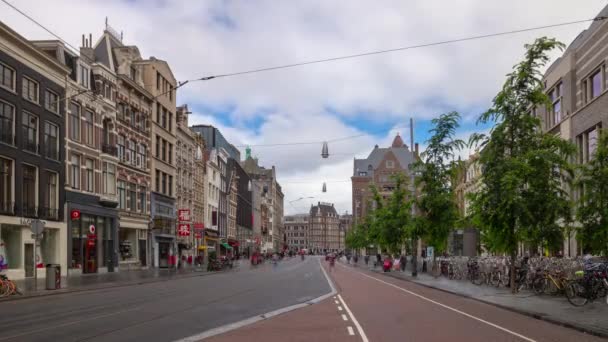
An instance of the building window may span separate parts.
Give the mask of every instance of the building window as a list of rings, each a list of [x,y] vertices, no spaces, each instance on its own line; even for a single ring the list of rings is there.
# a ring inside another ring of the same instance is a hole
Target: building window
[[[390,169],[394,168],[394,161],[390,160],[387,160],[386,163],[386,168],[392,168]]]
[[[47,89],[45,91],[45,108],[50,111],[54,113],[59,114],[59,104],[60,106],[59,96],[55,93]]]
[[[134,183],[130,183],[129,186],[129,210],[135,212],[137,211],[137,193],[136,188],[137,190],[137,185]]]
[[[92,159],[88,159],[88,157],[85,161],[85,171],[86,177],[85,179],[84,190],[90,192],[94,192],[94,160]]]
[[[168,160],[169,164],[172,164],[173,147],[173,145],[169,143],[168,145],[169,147]]]
[[[38,103],[39,97],[39,88],[38,83],[29,78],[25,77],[23,77],[22,94],[23,98],[33,102]]]
[[[118,181],[118,195],[119,203],[118,208],[121,209],[126,210],[126,193],[125,182],[123,181]]]
[[[15,107],[7,103],[0,101],[0,141],[7,144],[14,144],[14,115]]]
[[[166,161],[166,155],[167,145],[167,141],[163,139],[162,140],[162,152],[161,159],[164,161]]]
[[[146,213],[147,210],[146,195],[147,190],[146,187],[140,187],[139,196],[139,211],[142,213]]]
[[[132,140],[128,140],[127,143],[127,161],[129,161],[132,165],[136,165],[136,152],[135,148],[136,144],[135,141]]]
[[[550,127],[551,127],[557,124],[561,121],[562,107],[561,109],[562,91],[562,84],[560,81],[549,93],[549,97],[551,101],[552,105],[551,110],[551,123]]]
[[[6,159],[0,157],[0,212],[5,213],[13,213],[13,197],[12,178],[13,173],[12,166],[12,160]]]
[[[161,76],[159,72],[157,70],[156,86],[158,91],[159,89],[160,91],[161,80]]]
[[[73,102],[70,104],[69,125],[69,138],[75,141],[80,141],[80,106]]]
[[[162,111],[161,118],[161,127],[165,128],[166,130],[167,126],[167,110],[163,107],[161,107]]]
[[[123,135],[119,135],[118,138],[117,144],[118,152],[118,157],[120,161],[125,161],[125,138]]]
[[[71,158],[70,179],[70,186],[74,189],[79,189],[80,187],[80,156],[76,155],[72,155]]]
[[[155,188],[157,192],[161,192],[160,183],[160,179],[161,177],[160,172],[159,170],[155,170]]]
[[[45,202],[46,207],[49,211],[49,214],[55,214],[54,211],[58,209],[58,177],[57,173],[52,172],[48,172],[47,185],[47,192]],[[51,217],[57,218],[55,215]]]
[[[156,153],[156,158],[160,158],[160,150],[161,140],[160,136],[157,135],[156,138],[156,143],[155,147]]]
[[[171,131],[172,131],[173,114],[174,113],[168,112],[168,118],[169,116],[168,123],[168,130]]]
[[[24,149],[31,152],[38,153],[38,118],[32,114],[27,112],[22,112],[22,138],[24,142]]]
[[[597,148],[598,141],[599,137],[599,127],[595,127],[590,130],[582,134],[577,137],[577,144],[579,147],[579,163],[586,163],[590,161],[593,157]]]
[[[145,168],[146,166],[146,147],[144,144],[140,144],[138,145],[137,158],[137,166],[141,168]]]
[[[125,118],[126,105],[123,103],[119,103],[118,106],[117,115],[118,119],[124,120]]]
[[[107,194],[114,195],[115,193],[116,184],[115,165],[110,163],[104,162],[103,167],[104,190],[104,193]]]
[[[83,128],[85,137],[85,143],[88,145],[94,145],[93,126],[94,128],[94,114],[92,111],[86,110],[84,113],[84,119]]]
[[[156,121],[159,125],[161,121],[160,117],[161,119],[161,107],[159,103],[157,103],[156,110]]]
[[[163,171],[162,176],[162,187],[161,192],[162,194],[166,194],[167,192],[167,173],[166,175]]]
[[[59,136],[59,130],[57,126],[49,122],[45,122],[44,133],[44,153],[45,157],[55,160],[59,160],[59,152],[58,148]]]
[[[130,69],[130,78],[135,81],[137,76],[137,71],[135,67],[131,66]]]
[[[603,85],[603,74],[604,68],[602,65],[599,69],[592,73],[590,77],[584,82],[586,97],[587,102],[601,95],[604,88]]]
[[[37,172],[36,167],[24,164],[23,165],[23,175],[22,196],[23,202],[22,204],[23,216],[31,217],[36,215],[37,208],[36,207],[36,199],[37,195],[36,190]]]
[[[78,65],[79,74],[78,78],[79,80],[79,84],[88,89],[90,88],[89,82],[89,78],[90,72],[88,68],[82,65]]]
[[[7,88],[12,91],[15,91],[15,71],[7,66],[1,63],[0,64],[0,86]]]
[[[173,176],[169,176],[168,191],[168,195],[171,196],[173,195],[172,188],[173,190]]]

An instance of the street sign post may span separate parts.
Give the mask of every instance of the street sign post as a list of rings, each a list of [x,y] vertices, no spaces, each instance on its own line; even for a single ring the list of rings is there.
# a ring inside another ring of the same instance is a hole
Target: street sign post
[[[40,245],[40,238],[45,228],[45,224],[43,221],[37,220],[32,220],[30,228],[34,236],[35,241],[34,250],[34,256],[33,261],[34,265],[34,290],[37,290],[37,261],[40,256],[38,254],[38,248]]]

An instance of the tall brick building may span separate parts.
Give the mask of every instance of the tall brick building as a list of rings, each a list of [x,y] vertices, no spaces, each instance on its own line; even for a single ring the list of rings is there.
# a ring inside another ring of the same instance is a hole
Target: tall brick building
[[[363,217],[365,217],[372,207],[371,199],[372,195],[369,187],[373,185],[377,187],[381,195],[385,197],[391,194],[394,187],[394,183],[391,178],[391,175],[401,173],[409,177],[409,166],[414,163],[414,154],[403,141],[401,137],[398,133],[390,147],[382,148],[376,145],[367,158],[363,159],[354,159],[353,177],[351,177],[352,185],[352,200],[353,224],[359,223]]]

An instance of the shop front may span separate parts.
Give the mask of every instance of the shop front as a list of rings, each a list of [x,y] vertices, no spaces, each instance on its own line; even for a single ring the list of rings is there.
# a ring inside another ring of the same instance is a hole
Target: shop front
[[[117,240],[118,222],[117,211],[112,208],[107,208],[102,206],[88,205],[83,203],[99,203],[99,197],[66,192],[68,215],[67,229],[68,243],[67,250],[69,251],[67,259],[70,274],[84,274],[114,272],[118,264],[118,251]]]
[[[39,271],[47,264],[59,264],[61,267],[62,275],[67,275],[67,248],[65,238],[60,238],[66,236],[66,226],[65,222],[50,221],[44,221],[45,227],[39,247],[35,249],[35,241],[32,237],[31,226],[31,219],[7,216],[0,216],[0,261],[0,270],[11,279],[20,279],[34,277],[34,269],[36,266],[39,270],[37,276],[42,279],[46,273]]]
[[[175,235],[175,228],[176,220],[162,217],[156,217],[152,222],[152,231],[153,237],[152,241],[153,257],[153,266],[157,268],[173,268],[177,267],[178,248]]]
[[[121,269],[146,269],[148,264],[147,259],[147,239],[148,231],[147,229],[125,226],[121,225],[119,233],[119,262]]]
[[[212,252],[219,253],[219,235],[217,230],[205,229],[203,237],[203,241],[204,261],[208,261],[209,254]]]

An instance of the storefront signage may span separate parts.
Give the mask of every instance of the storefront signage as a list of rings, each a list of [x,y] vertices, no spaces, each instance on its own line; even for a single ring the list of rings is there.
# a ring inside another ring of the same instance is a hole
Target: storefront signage
[[[178,226],[178,236],[190,236],[190,225],[188,224],[180,223]]]
[[[72,220],[79,220],[81,216],[80,210],[74,209],[72,210],[71,211],[70,216]]]
[[[42,222],[43,225],[46,225],[47,222],[43,220],[34,219],[28,218],[20,217],[20,223],[21,225],[30,226],[31,228],[32,223],[37,221]]]
[[[181,222],[189,222],[190,220],[190,210],[188,209],[179,209],[178,212],[178,220]]]
[[[195,238],[200,239],[202,238],[202,234],[200,233],[195,233]]]
[[[197,230],[204,230],[204,223],[200,223],[200,222],[198,223],[194,223],[194,229]]]
[[[90,225],[89,230],[90,234],[95,234],[96,230],[95,226],[94,225]]]

